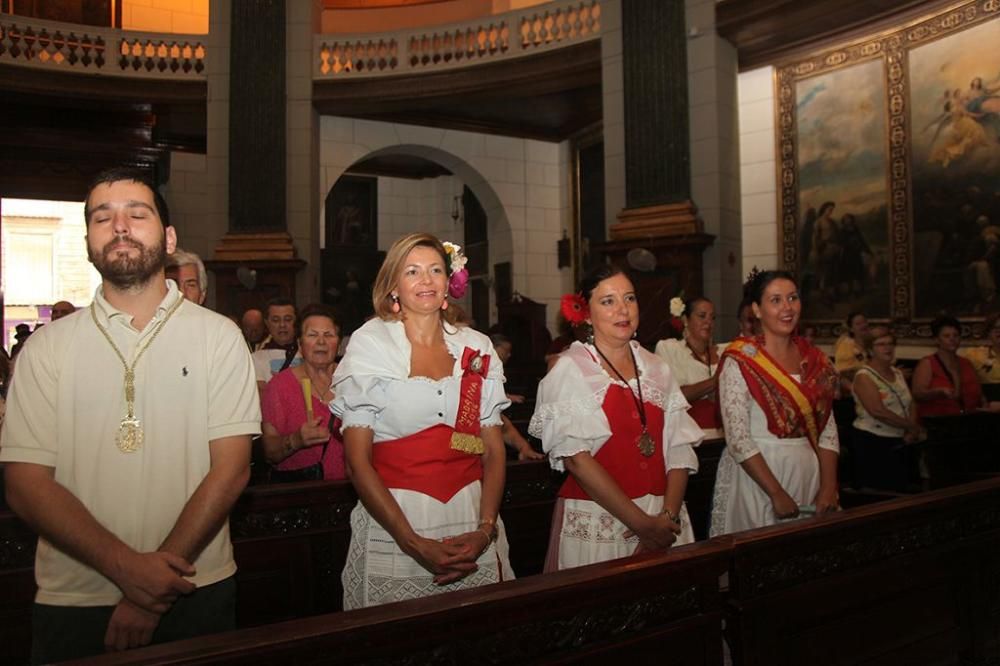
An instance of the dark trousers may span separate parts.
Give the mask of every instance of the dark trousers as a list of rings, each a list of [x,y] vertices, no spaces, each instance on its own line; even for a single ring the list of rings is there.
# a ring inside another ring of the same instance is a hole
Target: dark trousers
[[[115,606],[75,607],[45,605],[35,603],[32,614],[32,664],[42,664],[102,654],[105,650],[104,639]],[[162,643],[235,629],[235,606],[236,586],[234,576],[217,583],[198,589],[190,595],[180,597],[162,617],[152,639],[152,643]]]

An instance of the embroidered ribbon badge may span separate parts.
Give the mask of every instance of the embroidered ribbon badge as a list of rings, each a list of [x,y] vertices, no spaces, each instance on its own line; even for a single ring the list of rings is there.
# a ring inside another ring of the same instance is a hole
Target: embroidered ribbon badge
[[[461,383],[458,411],[453,434],[451,438],[451,448],[471,454],[483,454],[485,450],[480,434],[480,410],[483,379],[488,371],[490,356],[481,355],[479,351],[466,347],[463,352],[462,361],[463,376]]]

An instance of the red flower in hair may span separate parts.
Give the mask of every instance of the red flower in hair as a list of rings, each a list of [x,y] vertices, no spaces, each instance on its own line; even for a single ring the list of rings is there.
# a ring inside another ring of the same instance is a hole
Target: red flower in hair
[[[671,317],[669,321],[672,328],[679,334],[683,333],[684,327],[683,321],[679,317],[673,316],[675,317]]]
[[[561,300],[561,313],[567,321],[575,326],[583,323],[589,315],[589,311],[587,303],[580,294],[565,294]]]

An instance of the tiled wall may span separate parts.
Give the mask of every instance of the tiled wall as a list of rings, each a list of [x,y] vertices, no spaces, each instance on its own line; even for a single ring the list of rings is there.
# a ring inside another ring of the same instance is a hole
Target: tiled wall
[[[760,269],[777,268],[779,264],[776,180],[773,74],[772,66],[741,73],[738,78],[739,100],[740,163],[743,239],[743,259],[744,273],[756,265]]]

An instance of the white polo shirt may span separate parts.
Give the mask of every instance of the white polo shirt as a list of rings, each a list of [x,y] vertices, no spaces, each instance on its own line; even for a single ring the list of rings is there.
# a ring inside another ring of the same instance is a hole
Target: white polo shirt
[[[126,411],[123,365],[94,322],[88,307],[37,330],[19,356],[16,378],[11,384],[0,452],[0,461],[33,463],[55,468],[55,480],[74,494],[101,524],[138,552],[155,551],[171,531],[184,506],[210,470],[209,441],[230,436],[259,434],[261,419],[253,365],[239,329],[229,319],[184,300],[140,359],[135,370],[135,414],[142,422],[145,438],[139,451],[123,454],[116,445],[116,435]],[[40,538],[36,556],[37,603],[65,606],[115,605],[123,595],[112,582]],[[168,292],[153,318],[141,333],[131,326],[131,317],[107,304],[99,287],[94,300],[97,317],[129,363],[180,296],[174,281],[167,281]],[[231,577],[236,570],[227,521],[194,563],[198,573],[191,580],[200,587]]]

